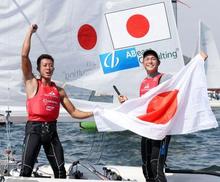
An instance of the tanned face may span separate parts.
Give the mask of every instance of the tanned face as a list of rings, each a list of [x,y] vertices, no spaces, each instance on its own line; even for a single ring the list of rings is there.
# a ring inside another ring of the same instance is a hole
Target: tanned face
[[[143,60],[143,65],[148,74],[150,74],[154,73],[158,71],[158,67],[160,63],[160,61],[153,55],[150,54],[146,56]]]
[[[39,71],[42,78],[48,79],[52,79],[51,78],[53,74],[54,68],[54,64],[52,60],[50,59],[45,58],[41,60]]]

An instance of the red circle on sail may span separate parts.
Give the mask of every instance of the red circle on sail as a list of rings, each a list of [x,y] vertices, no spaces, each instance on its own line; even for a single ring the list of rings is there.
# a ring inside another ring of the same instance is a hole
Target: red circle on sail
[[[96,31],[91,25],[87,24],[86,24],[82,26],[81,26],[78,32],[78,41],[81,47],[87,50],[93,49],[97,42],[97,35]]]
[[[143,37],[148,33],[150,26],[148,19],[144,16],[139,14],[134,14],[136,15],[132,15],[127,21],[126,27],[129,34],[133,37],[137,38],[141,38]]]
[[[157,95],[149,102],[147,107],[146,110],[146,114],[144,114],[140,116],[138,116],[138,118],[144,121],[153,123],[158,124],[165,124],[169,122],[172,119],[176,112],[177,108],[177,95],[179,91],[178,90],[174,90],[172,91],[164,92]]]

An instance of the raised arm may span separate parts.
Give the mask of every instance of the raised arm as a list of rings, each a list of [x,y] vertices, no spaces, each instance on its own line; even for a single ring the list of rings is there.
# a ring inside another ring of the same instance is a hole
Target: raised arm
[[[32,97],[35,93],[37,89],[37,81],[32,72],[32,66],[29,58],[29,54],[31,46],[31,38],[33,33],[36,32],[37,28],[37,25],[31,25],[28,30],[25,37],[22,48],[21,57],[21,64],[23,75],[25,85],[26,89],[26,92],[28,97]]]
[[[29,54],[31,46],[31,38],[33,33],[36,32],[37,28],[37,25],[31,25],[28,30],[26,34],[25,39],[23,43],[21,57],[22,55],[22,69],[25,83],[28,80],[32,79],[34,77],[32,71],[32,66],[29,58]]]
[[[90,117],[94,115],[92,114],[94,113],[90,112],[81,111],[76,108],[75,107],[69,99],[64,89],[63,88],[59,88],[58,86],[58,88],[61,98],[61,103],[63,106],[71,116],[72,118],[81,119],[89,118]]]

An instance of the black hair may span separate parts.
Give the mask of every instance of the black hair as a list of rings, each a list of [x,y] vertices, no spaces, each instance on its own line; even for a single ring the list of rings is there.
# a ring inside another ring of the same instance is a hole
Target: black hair
[[[54,60],[52,56],[48,54],[43,54],[39,56],[37,60],[37,67],[38,71],[40,68],[41,60],[44,59],[50,59],[54,64]]]
[[[156,51],[149,49],[150,50],[146,50],[143,54],[143,60],[146,56],[150,55],[154,55],[152,56],[156,57],[156,59],[160,62],[159,56],[158,55]]]

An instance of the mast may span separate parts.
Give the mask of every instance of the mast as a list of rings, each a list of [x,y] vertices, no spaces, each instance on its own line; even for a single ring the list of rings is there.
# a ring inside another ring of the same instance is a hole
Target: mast
[[[176,25],[178,25],[177,22],[177,0],[172,0],[172,2],[174,13],[175,18],[176,22]]]

